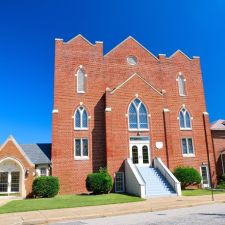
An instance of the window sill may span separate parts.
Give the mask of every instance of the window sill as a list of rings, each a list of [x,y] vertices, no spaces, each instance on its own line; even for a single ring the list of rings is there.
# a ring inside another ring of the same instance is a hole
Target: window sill
[[[87,128],[74,128],[74,130],[79,131],[87,131],[89,129]]]
[[[192,131],[192,128],[180,128],[181,131]]]
[[[186,95],[181,95],[181,94],[178,96],[182,97],[186,97]]]
[[[184,158],[185,157],[189,157],[190,158],[195,157],[195,154],[182,154]]]
[[[84,91],[77,91],[78,94],[84,94],[86,92]]]
[[[89,160],[89,157],[79,157],[75,156],[74,158],[75,162],[76,160],[80,161],[83,160],[85,161]]]
[[[128,129],[128,131],[133,132],[140,132],[149,131],[149,129]]]

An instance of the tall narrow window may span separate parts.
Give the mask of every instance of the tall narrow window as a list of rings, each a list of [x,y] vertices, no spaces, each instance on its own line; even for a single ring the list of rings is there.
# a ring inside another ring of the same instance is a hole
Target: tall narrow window
[[[122,172],[116,172],[115,175],[115,192],[124,192],[124,173]]]
[[[180,129],[189,129],[193,128],[191,126],[191,122],[190,115],[186,108],[182,108],[179,113]]]
[[[88,115],[86,109],[82,106],[81,106],[77,108],[75,112],[74,121],[75,126],[73,127],[76,129],[84,129],[84,130],[88,129]]]
[[[181,96],[185,96],[186,95],[185,80],[183,75],[179,75],[178,77],[178,81],[179,95]]]
[[[77,92],[80,93],[84,93],[86,90],[85,91],[86,87],[85,88],[86,83],[85,72],[81,67],[77,72]]]
[[[129,107],[128,113],[129,119],[129,129],[140,130],[144,130],[148,129],[148,113],[146,108],[142,102],[137,98],[132,102],[131,103]]]

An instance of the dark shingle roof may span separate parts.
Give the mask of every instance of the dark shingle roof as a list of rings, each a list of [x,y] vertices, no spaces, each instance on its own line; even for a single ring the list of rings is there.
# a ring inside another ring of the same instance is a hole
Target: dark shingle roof
[[[20,144],[20,145],[24,152],[34,165],[35,164],[50,164],[51,162],[51,144]]]

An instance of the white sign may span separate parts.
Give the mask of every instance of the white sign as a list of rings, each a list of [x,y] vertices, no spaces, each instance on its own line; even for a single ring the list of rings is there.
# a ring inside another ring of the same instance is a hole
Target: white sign
[[[156,142],[156,148],[158,149],[162,149],[163,147],[163,142]]]

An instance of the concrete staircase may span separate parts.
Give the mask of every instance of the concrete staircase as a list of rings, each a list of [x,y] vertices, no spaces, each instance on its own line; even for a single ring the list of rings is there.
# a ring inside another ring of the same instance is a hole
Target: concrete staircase
[[[136,166],[138,170],[139,173],[143,179],[145,183],[146,187],[146,197],[159,196],[173,196],[177,195],[168,182],[163,176],[158,169],[150,167],[142,166]]]

